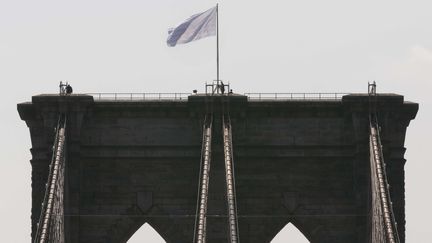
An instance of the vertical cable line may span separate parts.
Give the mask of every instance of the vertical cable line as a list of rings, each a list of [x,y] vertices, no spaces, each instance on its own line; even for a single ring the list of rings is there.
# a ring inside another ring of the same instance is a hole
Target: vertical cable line
[[[372,212],[371,243],[400,243],[400,241],[397,229],[397,224],[395,218],[389,189],[388,178],[386,172],[386,165],[384,161],[384,157],[382,151],[382,147],[376,109],[376,85],[374,83],[369,85],[369,118],[370,134],[369,138],[370,148],[370,164],[371,174]]]
[[[37,230],[34,239],[34,243],[42,243],[49,242],[64,243],[64,206],[63,202],[64,186],[65,149],[66,137],[66,116],[62,113],[58,119],[58,123],[56,129],[56,135],[54,141],[52,158],[49,167],[49,172],[46,185],[44,197],[41,207],[41,212],[37,226]]]
[[[206,115],[205,118],[203,128],[202,146],[201,153],[200,174],[199,179],[198,192],[196,212],[194,232],[194,236],[193,243],[206,243],[207,213],[208,190],[209,186],[210,166],[211,158],[212,124],[212,115]]]

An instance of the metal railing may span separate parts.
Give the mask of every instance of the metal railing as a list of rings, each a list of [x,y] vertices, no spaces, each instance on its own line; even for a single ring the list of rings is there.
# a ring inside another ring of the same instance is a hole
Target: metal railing
[[[188,101],[188,96],[195,95],[191,93],[87,93],[87,95],[93,96],[95,100],[99,100],[130,101]],[[244,95],[248,97],[248,100],[256,101],[275,100],[340,100],[344,95],[348,95],[350,93],[244,93]],[[224,95],[230,95],[229,93]]]
[[[95,100],[104,100],[127,101],[138,101],[142,100],[155,101],[163,101],[182,100],[187,101],[188,97],[192,94],[190,93],[87,93],[87,95],[89,95],[93,96]]]
[[[341,100],[344,95],[348,95],[350,93],[245,93],[244,95],[248,96],[249,101],[250,100]]]

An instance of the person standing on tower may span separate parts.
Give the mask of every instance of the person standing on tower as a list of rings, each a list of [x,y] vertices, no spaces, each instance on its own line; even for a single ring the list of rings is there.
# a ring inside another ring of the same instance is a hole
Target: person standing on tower
[[[220,84],[221,82],[220,86],[220,90],[223,95],[225,91],[225,86],[223,82],[221,80]]]
[[[71,86],[68,84],[66,86],[66,94],[70,95],[71,93],[72,95],[73,90]]]

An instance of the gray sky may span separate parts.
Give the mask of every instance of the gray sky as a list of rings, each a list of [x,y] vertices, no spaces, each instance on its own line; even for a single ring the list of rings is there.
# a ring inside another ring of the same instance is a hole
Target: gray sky
[[[341,0],[271,1],[220,1],[221,79],[230,83],[235,92],[367,92],[367,81],[378,81],[378,92],[391,92],[405,95],[406,99],[420,103],[419,113],[408,129],[406,143],[406,200],[407,242],[428,243],[432,200],[430,191],[432,163],[426,152],[432,130],[428,126],[432,121],[431,101],[432,59],[432,2],[419,0],[403,1],[372,0],[354,1]],[[1,193],[0,212],[2,216],[0,223],[0,233],[3,242],[29,242],[31,194],[30,187],[30,136],[24,122],[20,121],[16,108],[17,103],[30,100],[32,95],[57,92],[59,80],[68,80],[77,92],[189,92],[195,88],[203,92],[204,83],[215,79],[215,37],[208,38],[173,48],[166,47],[167,30],[191,15],[214,6],[217,2],[204,0],[161,0],[157,1],[141,0],[50,1],[0,0],[0,80],[3,91],[0,104],[2,115],[0,127],[0,187]]]

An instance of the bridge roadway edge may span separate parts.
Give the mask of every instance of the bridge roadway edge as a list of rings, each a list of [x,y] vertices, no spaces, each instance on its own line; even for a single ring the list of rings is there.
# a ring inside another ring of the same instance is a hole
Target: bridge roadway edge
[[[238,182],[240,233],[245,242],[267,242],[288,222],[294,223],[311,242],[343,242],[348,239],[353,242],[363,242],[367,229],[367,188],[368,168],[364,166],[367,161],[367,95],[347,95],[341,101],[248,101],[243,97],[228,102],[233,123],[234,152]],[[97,187],[86,190],[88,176],[98,177],[95,169],[108,169],[100,160],[104,160],[122,172],[131,170],[120,167],[126,162],[134,164],[142,160],[162,162],[169,158],[176,162],[184,160],[191,171],[182,170],[190,180],[194,178],[193,172],[197,172],[196,166],[189,163],[198,163],[201,127],[203,114],[208,110],[208,102],[199,97],[190,97],[189,102],[181,101],[145,102],[93,101],[92,96],[80,95],[65,96],[51,95],[41,95],[32,97],[32,102],[18,104],[18,112],[29,128],[32,140],[32,233],[40,211],[40,202],[43,195],[53,137],[58,111],[68,111],[69,141],[66,204],[68,242],[124,242],[146,220],[169,242],[187,242],[192,222],[188,219],[183,227],[173,225],[176,220],[159,219],[150,215],[163,214],[169,218],[194,212],[196,189],[195,182],[186,182],[177,178],[174,180],[190,187],[187,197],[173,198],[165,193],[173,191],[152,185],[137,185],[136,179],[144,178],[135,175],[132,184],[136,184],[134,199],[122,199],[113,195],[130,184],[130,179],[114,178],[110,189],[106,189],[111,182],[98,178],[94,183],[112,195],[107,206],[101,201],[107,194],[97,192]],[[404,208],[404,141],[406,128],[417,113],[418,104],[403,101],[403,95],[381,94],[378,102],[385,159],[387,163],[392,196],[400,233],[404,242],[405,221]],[[168,136],[167,131],[178,133],[182,129],[194,132],[184,141],[170,139],[140,140],[138,135],[153,133],[136,122],[127,123],[137,119],[146,122],[151,126],[156,126],[149,117],[163,122],[162,134]],[[320,178],[320,173],[336,176],[351,169],[352,173],[343,179],[352,182],[352,199],[337,201],[343,188],[329,178],[316,180],[327,185],[320,189],[313,177]],[[75,216],[83,213],[80,209],[87,212],[122,214],[109,226],[86,228],[93,219],[88,220]],[[352,228],[343,233],[343,222],[328,220],[331,214],[338,215],[345,212],[355,213],[355,220],[346,220]],[[105,120],[114,136],[109,139],[102,128],[88,135],[96,122]],[[327,167],[322,172],[315,160],[327,163],[331,166],[340,166],[343,162],[351,164],[337,173]],[[114,141],[124,135],[129,135],[131,129],[137,130],[137,136],[117,145]],[[302,177],[288,171],[301,171],[308,162],[313,170]],[[323,188],[334,194],[325,199],[321,192]],[[214,112],[221,112],[217,101],[210,101],[215,104]],[[144,221],[125,216],[138,214]],[[87,167],[88,161],[93,161],[95,168]],[[95,231],[101,231],[85,235],[82,231]],[[175,125],[180,118],[180,128],[174,129]],[[260,177],[256,171],[269,173]],[[159,172],[167,167],[152,168]],[[104,144],[103,137],[112,142]],[[258,168],[263,165],[268,165],[269,169]],[[275,193],[267,193],[268,189],[274,189]],[[123,133],[111,130],[123,129]],[[162,180],[168,186],[176,186]],[[271,224],[272,218],[279,223]],[[323,204],[318,206],[317,201],[321,200]],[[330,214],[325,217],[319,213]],[[281,172],[276,171],[279,165]]]

